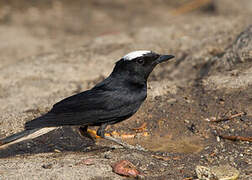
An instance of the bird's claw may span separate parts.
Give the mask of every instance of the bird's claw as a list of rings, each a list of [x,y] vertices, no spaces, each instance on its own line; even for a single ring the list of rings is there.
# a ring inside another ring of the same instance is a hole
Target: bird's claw
[[[144,152],[149,151],[139,145],[134,146],[123,142],[121,140],[114,138],[110,136],[104,136],[104,139],[106,139],[114,142],[122,146],[127,149],[137,150],[142,151],[146,151]]]

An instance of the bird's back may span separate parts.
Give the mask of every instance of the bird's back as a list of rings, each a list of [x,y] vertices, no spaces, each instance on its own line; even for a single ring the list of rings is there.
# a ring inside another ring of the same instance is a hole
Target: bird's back
[[[134,114],[139,108],[142,103],[145,99],[147,94],[146,90],[146,86],[140,87],[136,87],[130,86],[119,81],[109,77],[91,89],[67,98],[55,104],[51,110],[46,114],[25,124],[26,129],[29,129],[45,127],[66,126],[95,125],[100,125],[104,123],[114,124],[128,118]]]

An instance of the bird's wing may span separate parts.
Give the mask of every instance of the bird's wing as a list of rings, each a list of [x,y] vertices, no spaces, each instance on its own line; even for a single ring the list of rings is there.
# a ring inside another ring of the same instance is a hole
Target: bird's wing
[[[125,119],[135,113],[138,108],[134,106],[133,98],[128,98],[125,94],[115,91],[106,91],[98,89],[92,89],[81,93],[67,98],[55,104],[50,112],[38,118],[28,122],[25,124],[26,129],[31,129],[41,127],[63,126],[66,125],[98,125],[105,122],[110,122]]]

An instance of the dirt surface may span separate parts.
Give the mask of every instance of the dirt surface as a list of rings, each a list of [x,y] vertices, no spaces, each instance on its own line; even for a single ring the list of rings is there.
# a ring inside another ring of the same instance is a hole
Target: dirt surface
[[[220,137],[233,136],[252,137],[252,28],[251,24],[252,4],[250,0],[231,0],[201,1],[185,0],[178,2],[160,0],[156,1],[142,0],[137,3],[133,0],[125,1],[54,1],[12,0],[8,2],[1,0],[0,5],[0,138],[21,131],[25,122],[46,112],[58,101],[66,97],[89,88],[106,77],[112,70],[115,62],[130,51],[146,49],[162,53],[174,54],[177,60],[157,67],[149,79],[148,88],[148,98],[137,113],[130,119],[108,128],[106,132],[121,136],[127,143],[138,144],[150,151],[146,152],[127,150],[105,140],[99,139],[95,143],[79,135],[76,130],[68,127],[58,129],[40,137],[0,150],[0,179],[125,179],[112,171],[112,164],[121,160],[127,160],[133,163],[146,179],[196,179],[195,167],[199,165],[208,167],[226,164],[235,168],[240,172],[239,179],[250,179],[252,172],[252,152],[251,141],[231,141]],[[239,113],[242,115],[230,119],[226,118]],[[93,163],[88,165],[82,162],[91,159]],[[223,118],[228,120],[217,122],[209,122]]]

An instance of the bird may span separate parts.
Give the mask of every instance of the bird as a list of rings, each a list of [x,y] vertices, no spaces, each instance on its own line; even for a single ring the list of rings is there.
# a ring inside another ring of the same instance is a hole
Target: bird
[[[128,119],[137,112],[141,105],[145,100],[147,96],[147,81],[150,74],[157,65],[167,61],[175,57],[174,55],[167,55],[155,53],[154,51],[144,50],[139,50],[128,53],[116,62],[114,68],[109,76],[90,89],[66,98],[54,104],[50,111],[43,115],[25,123],[24,130],[0,140],[0,149],[25,140],[32,139],[47,133],[59,127],[68,126],[78,126],[81,134],[92,139],[91,135],[87,131],[89,126],[98,126],[96,134],[101,137],[121,145],[126,148],[132,148],[133,146],[123,142],[120,140],[110,136],[105,136],[105,131],[108,125],[112,125]]]

